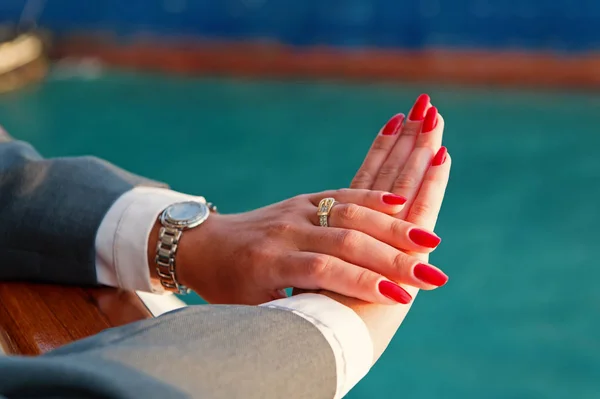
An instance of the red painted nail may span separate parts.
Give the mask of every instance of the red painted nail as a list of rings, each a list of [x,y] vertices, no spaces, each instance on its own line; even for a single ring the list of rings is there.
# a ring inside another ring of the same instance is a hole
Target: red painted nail
[[[432,161],[432,166],[437,166],[441,165],[445,162],[447,153],[447,151],[446,147],[442,146],[434,157]]]
[[[422,121],[425,116],[425,110],[427,106],[430,101],[430,97],[426,94],[421,94],[417,99],[415,103],[409,116],[409,120],[414,121]]]
[[[409,231],[409,237],[412,241],[418,245],[429,248],[434,248],[438,246],[441,241],[441,238],[434,234],[428,231],[418,228],[414,228]]]
[[[412,296],[400,286],[390,281],[384,280],[380,282],[378,287],[381,294],[395,301],[404,304],[409,304],[412,300]]]
[[[432,107],[430,108],[429,108],[426,114],[422,127],[422,133],[428,133],[430,132],[436,127],[437,123],[437,109],[436,107]]]
[[[397,133],[402,125],[403,122],[405,118],[404,114],[398,114],[394,116],[386,123],[386,124],[382,130],[381,134],[384,135],[393,135]]]
[[[406,203],[407,202],[407,198],[405,197],[393,194],[385,194],[382,196],[382,200],[385,204],[392,205],[402,205]]]
[[[439,270],[429,265],[420,263],[414,267],[413,272],[415,277],[420,280],[424,282],[438,287],[444,285],[448,280],[448,276]]]

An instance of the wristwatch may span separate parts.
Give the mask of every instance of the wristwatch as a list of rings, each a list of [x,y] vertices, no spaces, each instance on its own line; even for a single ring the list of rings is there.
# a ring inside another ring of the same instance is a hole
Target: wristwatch
[[[207,220],[211,211],[216,213],[216,207],[210,203],[205,203],[198,201],[186,201],[173,204],[166,208],[158,218],[162,226],[159,231],[158,243],[157,243],[155,260],[157,273],[162,286],[169,290],[175,291],[180,294],[188,294],[191,290],[178,282],[176,268],[176,255],[179,243],[184,231],[197,227]]]

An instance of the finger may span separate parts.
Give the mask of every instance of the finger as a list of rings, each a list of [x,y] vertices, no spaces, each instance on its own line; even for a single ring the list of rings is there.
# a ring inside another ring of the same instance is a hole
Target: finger
[[[441,196],[438,189],[440,183],[433,183],[432,179],[437,181],[444,179],[443,173],[436,171],[434,175],[430,175],[432,167],[424,161],[437,152],[442,140],[444,128],[444,119],[438,114],[432,130],[421,134],[416,142],[414,151],[411,155],[411,161],[406,162],[411,166],[407,165],[396,181],[392,190],[396,194],[407,196],[409,205],[396,216],[426,228],[433,230],[437,219],[447,182],[449,170],[449,164]],[[430,258],[427,254],[414,253],[415,257],[425,262]],[[412,287],[405,287],[413,296],[418,292]],[[422,168],[426,168],[426,173],[422,174]],[[410,212],[414,206],[414,212]]]
[[[427,172],[420,190],[407,216],[407,220],[420,225],[426,228],[434,229],[444,196],[448,181],[451,165],[451,159],[447,152],[446,148],[442,147],[438,152],[434,158],[431,166]],[[428,261],[428,255],[421,253],[414,253],[414,256],[424,261]],[[411,286],[406,288],[414,294],[415,292]]]
[[[351,182],[350,188],[357,188],[370,189],[373,184],[381,166],[384,162],[397,140],[399,136],[398,134],[402,127],[403,122],[405,118],[404,114],[397,114],[390,119],[380,131],[371,146],[361,166]]]
[[[421,134],[417,135],[415,146],[415,148],[426,147],[432,148],[436,153],[442,144],[442,140],[444,129],[444,120],[435,107],[430,107],[427,111],[423,124]]]
[[[410,285],[418,288],[433,289],[445,284],[446,276],[438,269],[398,250],[370,236],[359,231],[329,227],[325,228],[310,225],[298,240],[297,245],[301,251],[311,252],[329,255],[380,274],[396,282]],[[430,276],[420,273],[424,270],[432,268],[438,275],[435,279]],[[426,277],[425,281],[421,277]]]
[[[350,203],[340,203],[332,208],[328,220],[328,226],[359,231],[393,247],[401,250],[428,253],[432,252],[439,244],[441,240],[437,235],[418,226],[374,210],[358,205]],[[318,217],[314,212],[310,212],[307,216],[314,225],[319,225]]]
[[[390,305],[400,303],[406,304],[412,302],[412,297],[404,289],[375,272],[357,266],[335,257],[316,253],[304,252],[296,252],[290,256],[286,257],[286,261],[289,266],[287,278],[292,285],[303,290],[313,290],[320,289],[335,292],[346,296],[353,297],[372,303],[388,304]]]
[[[421,129],[427,110],[430,106],[430,98],[426,93],[419,96],[409,114],[409,118],[406,121],[393,148],[385,161],[380,168],[372,188],[376,190],[390,190],[394,181],[406,163],[414,146]]]
[[[434,229],[440,209],[442,204],[449,178],[451,166],[451,158],[445,147],[442,147],[435,156],[431,166],[426,174],[422,185],[413,203],[407,216],[406,220],[429,229]]]
[[[436,111],[428,112],[424,123],[424,127],[433,126],[431,130],[420,135],[427,135],[430,137],[419,142],[420,146],[415,146],[409,158],[404,167],[395,180],[391,191],[396,194],[406,197],[409,204],[396,216],[404,220],[421,186],[426,173],[430,166],[434,155],[438,150],[437,143],[441,143],[444,126],[444,120]],[[433,106],[430,110],[436,110]],[[434,125],[437,119],[437,125]]]
[[[351,203],[359,205],[389,214],[396,214],[402,210],[407,198],[383,191],[376,191],[364,189],[340,189],[338,190],[332,190],[310,195],[309,199],[312,205],[317,206],[322,199],[330,197],[335,199],[338,203]],[[316,215],[316,210],[314,214]]]
[[[429,95],[424,93],[419,95],[413,106],[409,112],[409,121],[423,121],[428,107],[431,106],[431,100]]]
[[[430,148],[415,148],[406,164],[392,184],[392,192],[408,199],[407,201],[411,206],[420,188],[427,170],[429,167],[434,154]],[[405,207],[395,216],[403,220],[408,213],[409,209]]]

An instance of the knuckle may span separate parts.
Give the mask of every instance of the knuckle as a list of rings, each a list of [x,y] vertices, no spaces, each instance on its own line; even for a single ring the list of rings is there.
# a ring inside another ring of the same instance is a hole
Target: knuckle
[[[433,211],[433,207],[431,205],[424,201],[416,201],[411,207],[410,211],[411,213],[411,218],[423,218],[431,215]]]
[[[433,184],[437,184],[437,183],[439,180],[438,176],[435,175],[437,174],[431,173],[427,173],[424,177],[423,181],[424,183]]]
[[[331,257],[327,255],[321,254],[317,254],[311,258],[307,265],[307,274],[318,280],[328,273],[328,272],[331,267]]]
[[[392,165],[383,165],[379,172],[378,173],[379,177],[386,178],[395,178],[398,172],[398,168],[396,166]]]
[[[407,270],[411,267],[411,262],[407,255],[401,252],[399,252],[394,258],[392,264],[395,271],[400,275],[405,275]]]
[[[337,239],[340,247],[348,249],[355,248],[359,243],[361,237],[359,233],[355,231],[351,230],[342,230],[338,235]]]
[[[372,276],[375,274],[369,270],[365,269],[361,269],[361,270],[357,272],[355,278],[355,282],[356,286],[361,287],[369,287],[371,284]]]
[[[390,226],[389,231],[392,237],[398,237],[402,236],[405,232],[405,228],[404,224],[397,220],[395,220],[390,223]]]
[[[360,215],[361,211],[361,207],[355,204],[343,204],[338,206],[338,214],[341,220],[349,222],[355,221]]]
[[[370,152],[371,153],[387,152],[389,150],[390,144],[386,141],[384,136],[378,136],[374,141],[371,147]]]
[[[420,180],[413,173],[401,172],[394,182],[394,189],[399,190],[410,190],[414,189],[419,186]]]
[[[353,179],[351,185],[352,188],[361,188],[370,187],[374,179],[374,177],[371,173],[366,170],[365,170],[360,169],[357,173]]]

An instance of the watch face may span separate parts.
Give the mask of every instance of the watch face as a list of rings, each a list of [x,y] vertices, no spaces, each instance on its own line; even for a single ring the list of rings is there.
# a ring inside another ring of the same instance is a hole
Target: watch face
[[[207,205],[193,201],[188,201],[186,202],[177,203],[168,207],[163,215],[163,220],[168,223],[184,227],[191,227],[201,223],[208,217],[209,211]]]

